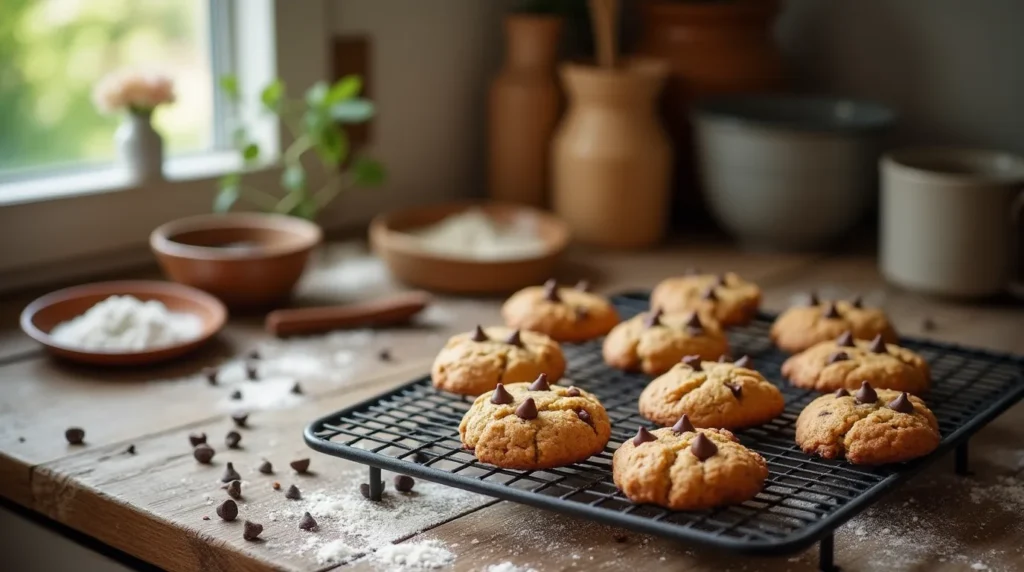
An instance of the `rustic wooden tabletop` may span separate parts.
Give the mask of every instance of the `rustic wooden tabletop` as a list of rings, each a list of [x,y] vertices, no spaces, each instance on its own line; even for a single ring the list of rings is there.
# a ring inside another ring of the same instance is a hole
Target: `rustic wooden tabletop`
[[[0,303],[0,489],[4,498],[167,570],[328,570],[338,566],[328,561],[333,539],[354,547],[437,540],[455,555],[454,570],[483,570],[503,562],[541,570],[815,570],[817,549],[785,557],[755,558],[724,554],[425,483],[408,500],[367,508],[355,500],[366,469],[310,451],[302,441],[302,430],[310,420],[425,374],[436,351],[448,336],[476,324],[497,322],[500,300],[441,298],[412,326],[379,331],[339,332],[324,336],[280,341],[263,334],[260,316],[235,317],[218,340],[192,356],[164,366],[127,370],[85,368],[52,360],[17,329],[17,315],[31,297],[21,296]],[[971,440],[971,477],[955,477],[950,458],[938,462],[836,532],[836,562],[846,570],[1015,570],[1024,562],[1024,406],[1018,404]],[[740,253],[726,246],[692,245],[645,253],[571,252],[561,277],[565,281],[586,277],[604,292],[646,288],[690,265],[714,272],[733,270],[763,286],[766,310],[782,310],[799,294],[813,288],[827,298],[863,293],[868,302],[885,306],[901,333],[1024,354],[1024,309],[1019,305],[976,305],[923,298],[884,285],[872,257]],[[398,289],[381,264],[354,242],[324,247],[300,288],[298,303],[323,304],[365,299]],[[215,507],[226,497],[219,480],[229,460],[244,477],[239,521],[225,523],[216,516]],[[200,465],[192,458],[188,435],[204,431],[217,452],[212,465]],[[239,449],[227,449],[222,440],[233,425],[229,414],[241,409],[252,412]],[[319,533],[298,530],[297,515],[317,504],[334,518],[321,519]],[[252,349],[260,351],[260,382],[245,381],[241,358]],[[261,543],[243,541],[241,518],[264,524]],[[63,430],[76,425],[86,430],[85,446],[67,445]],[[199,372],[211,364],[222,367],[222,382],[211,387]],[[311,475],[296,475],[287,464],[300,457],[312,458]],[[271,484],[298,485],[305,499],[292,502]],[[378,569],[371,558],[343,564],[347,569]],[[259,474],[255,469],[265,458],[274,465],[274,475]],[[304,396],[287,392],[294,380],[301,382]],[[235,388],[243,392],[241,401],[228,397]],[[380,360],[381,349],[389,349],[392,359]]]

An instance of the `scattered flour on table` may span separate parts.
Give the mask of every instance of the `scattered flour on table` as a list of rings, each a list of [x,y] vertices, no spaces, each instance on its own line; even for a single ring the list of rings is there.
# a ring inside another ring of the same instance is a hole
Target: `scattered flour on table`
[[[382,547],[374,553],[372,559],[387,566],[389,570],[401,571],[408,570],[428,570],[442,568],[454,561],[455,557],[442,542],[433,539],[414,543],[391,544]]]
[[[485,572],[539,572],[535,569],[530,567],[518,566],[511,562],[503,562],[503,563],[491,565],[485,568]]]
[[[317,562],[320,564],[340,563],[346,558],[358,552],[341,540],[334,540],[324,545],[317,550],[316,555]]]
[[[172,312],[162,303],[156,300],[142,301],[132,296],[111,296],[89,308],[85,313],[54,327],[50,334],[55,341],[66,346],[90,350],[140,351],[167,346],[197,338],[202,332],[202,322],[198,316],[186,313]]]

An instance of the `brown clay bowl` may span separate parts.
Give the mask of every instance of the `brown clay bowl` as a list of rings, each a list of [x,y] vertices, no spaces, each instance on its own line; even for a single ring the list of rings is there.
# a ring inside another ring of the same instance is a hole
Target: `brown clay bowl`
[[[198,288],[216,296],[231,308],[242,309],[264,308],[282,304],[288,298],[304,271],[311,251],[322,239],[322,230],[315,224],[295,217],[252,213],[232,213],[221,215],[201,215],[175,220],[159,227],[150,235],[150,244],[164,272],[171,280]]]
[[[505,294],[529,285],[540,284],[553,276],[557,265],[570,240],[570,233],[565,223],[549,213],[525,206],[490,202],[461,202],[452,204],[413,208],[382,214],[372,221],[370,228],[370,241],[374,252],[384,260],[393,275],[405,283],[432,291],[457,294]],[[531,217],[541,238],[546,244],[544,251],[535,257],[512,260],[486,261],[457,258],[424,250],[408,231],[435,223],[449,216],[473,208],[478,208],[498,222],[507,222],[517,217]]]
[[[21,328],[29,336],[45,346],[48,351],[57,356],[82,363],[119,366],[151,364],[181,356],[198,348],[219,332],[227,320],[227,311],[223,304],[214,297],[194,288],[169,282],[151,281],[112,281],[76,286],[56,291],[36,299],[23,310],[20,319]],[[74,318],[84,313],[95,304],[113,295],[131,295],[143,301],[156,300],[162,303],[171,311],[196,315],[202,321],[202,331],[196,338],[173,345],[135,352],[117,352],[83,349],[62,345],[51,337],[50,333],[56,325]]]

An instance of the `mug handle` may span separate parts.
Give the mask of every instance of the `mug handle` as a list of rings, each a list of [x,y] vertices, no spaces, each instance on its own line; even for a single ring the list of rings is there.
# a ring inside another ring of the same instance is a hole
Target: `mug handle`
[[[1011,294],[1024,300],[1024,189],[1021,189],[1011,205],[1010,212],[1010,218],[1011,230],[1014,243],[1011,253],[1014,258],[1011,262],[1011,269],[1013,273],[1008,287]]]

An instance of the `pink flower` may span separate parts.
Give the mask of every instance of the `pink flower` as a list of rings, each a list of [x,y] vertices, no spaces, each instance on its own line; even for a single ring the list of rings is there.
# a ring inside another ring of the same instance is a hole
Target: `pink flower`
[[[172,103],[175,99],[172,80],[163,74],[134,71],[118,71],[105,76],[95,87],[93,93],[94,105],[104,113],[111,113],[126,109],[136,112],[148,112],[162,104]]]

